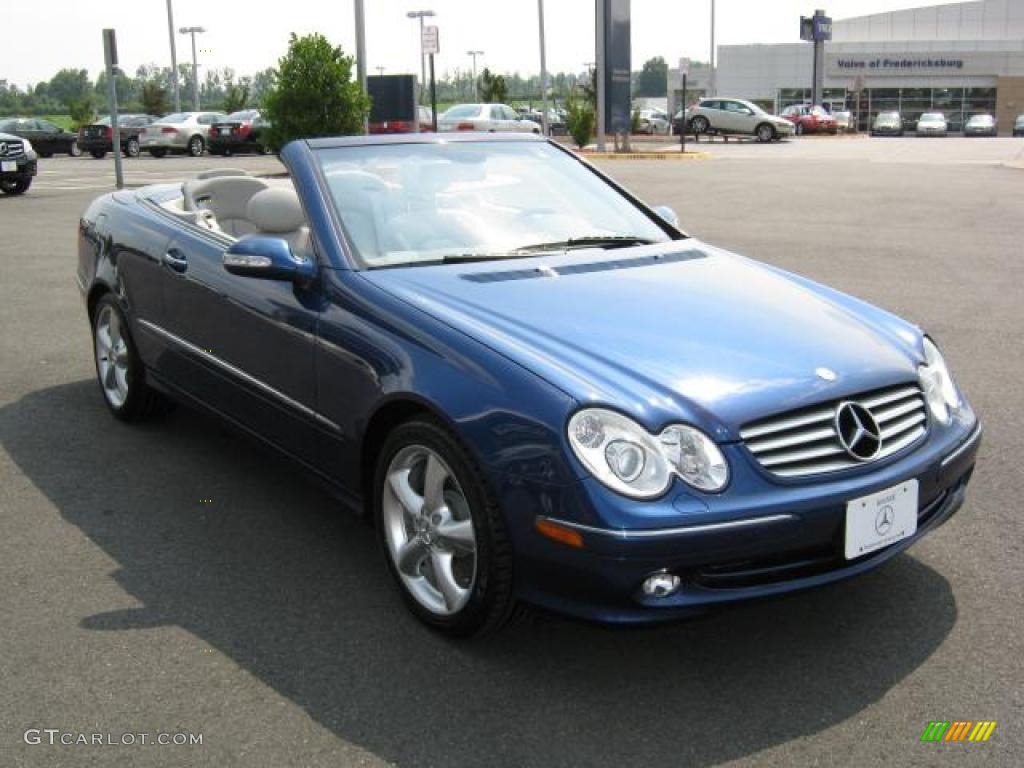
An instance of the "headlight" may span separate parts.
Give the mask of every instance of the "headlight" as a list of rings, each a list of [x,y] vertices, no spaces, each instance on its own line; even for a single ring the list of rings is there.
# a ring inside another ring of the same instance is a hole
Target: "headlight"
[[[674,473],[690,485],[704,491],[720,491],[728,482],[728,465],[717,445],[701,431],[685,425],[670,425],[659,435],[652,435],[639,425],[617,412],[599,408],[589,408],[578,412],[571,418],[568,427],[569,442],[580,461],[604,484],[616,492],[635,498],[651,498],[664,494]]]
[[[944,425],[950,422],[951,412],[959,409],[961,402],[950,372],[939,350],[929,338],[925,337],[923,341],[925,357],[925,364],[919,367],[919,379],[932,415]]]
[[[26,154],[30,154],[34,153],[34,147],[28,139],[22,138],[21,140],[23,143],[23,149]]]

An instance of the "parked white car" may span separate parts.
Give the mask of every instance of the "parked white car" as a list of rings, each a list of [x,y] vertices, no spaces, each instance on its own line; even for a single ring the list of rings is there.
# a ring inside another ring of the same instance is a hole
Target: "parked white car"
[[[519,132],[540,134],[541,126],[536,122],[524,118],[507,105],[491,103],[454,105],[438,118],[438,132],[468,131],[487,132]]]
[[[139,136],[141,148],[157,158],[162,157],[169,153],[186,153],[194,157],[200,157],[205,150],[209,139],[210,128],[215,123],[228,122],[228,115],[218,112],[182,112],[168,115],[147,126]]]
[[[944,115],[939,112],[927,112],[922,114],[918,120],[915,131],[917,136],[946,136],[948,131],[948,124]]]
[[[639,132],[652,135],[662,134],[663,135],[669,135],[671,128],[671,122],[668,115],[664,112],[660,110],[651,108],[639,109]]]
[[[697,104],[686,111],[686,123],[688,131],[697,134],[705,133],[742,134],[756,136],[759,141],[768,142],[793,135],[795,131],[794,125],[787,119],[767,113],[760,107],[752,102],[742,99],[713,97],[701,99]]]

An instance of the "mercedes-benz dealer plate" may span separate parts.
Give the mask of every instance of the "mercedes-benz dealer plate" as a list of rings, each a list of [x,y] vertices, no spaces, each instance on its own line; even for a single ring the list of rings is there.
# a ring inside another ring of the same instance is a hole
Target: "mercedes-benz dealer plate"
[[[846,516],[845,555],[847,559],[857,558],[913,535],[917,527],[918,497],[918,480],[913,479],[870,495],[851,500],[847,504]]]

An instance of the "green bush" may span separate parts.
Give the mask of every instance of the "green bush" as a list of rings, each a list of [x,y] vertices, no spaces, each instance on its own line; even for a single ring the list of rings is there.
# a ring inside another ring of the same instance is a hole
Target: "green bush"
[[[70,118],[74,130],[86,125],[93,123],[96,117],[96,111],[94,99],[91,94],[87,94],[80,98],[71,100],[68,105]]]
[[[370,99],[353,78],[354,58],[346,56],[340,46],[334,46],[320,33],[299,37],[292,33],[288,53],[280,59],[274,80],[264,100],[265,116],[269,121],[268,142],[276,151],[294,139],[357,134],[362,133],[364,121],[370,110]]]
[[[566,105],[567,110],[566,123],[567,129],[577,147],[582,148],[589,144],[594,135],[595,123],[595,113],[588,101],[573,100]]]
[[[641,126],[640,110],[633,110],[631,114],[631,119],[630,132],[633,134],[640,134]]]

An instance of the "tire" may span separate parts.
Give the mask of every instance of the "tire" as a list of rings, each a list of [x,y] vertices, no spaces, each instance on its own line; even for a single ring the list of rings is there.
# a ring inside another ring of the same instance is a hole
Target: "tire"
[[[12,180],[6,180],[0,181],[0,191],[7,195],[15,196],[23,194],[30,188],[32,181],[31,177]]]
[[[192,157],[201,157],[205,149],[205,143],[201,135],[194,135],[189,141],[187,152]]]
[[[102,159],[106,156],[107,152],[104,150],[91,150],[90,153],[93,158],[98,159]]]
[[[697,134],[706,133],[710,126],[709,122],[706,117],[698,115],[693,118],[690,123],[690,127],[693,134]]]
[[[273,149],[270,147],[265,145],[261,145],[257,147],[258,153],[265,156],[273,154]]]
[[[804,131],[803,124],[799,122],[795,124],[795,129],[794,131],[796,135],[803,135]]]
[[[434,419],[422,418],[401,424],[386,438],[377,462],[373,492],[373,516],[387,565],[408,608],[418,619],[436,631],[455,637],[479,636],[500,628],[517,608],[512,591],[512,551],[502,514],[475,461],[452,433]]]
[[[137,158],[141,153],[140,145],[138,139],[134,137],[129,137],[123,145],[124,154],[128,157],[133,158]]]
[[[775,137],[775,130],[773,126],[768,123],[761,123],[755,130],[755,134],[759,142],[764,143],[770,143]]]
[[[82,155],[82,151],[77,142],[78,141],[72,141],[68,148],[68,152],[69,156],[74,157],[79,157]]]
[[[126,422],[138,422],[157,416],[169,410],[171,403],[166,397],[149,387],[146,381],[144,367],[139,357],[123,314],[113,294],[105,294],[98,302],[94,309],[93,326],[93,351],[98,383],[105,403],[115,417]]]
[[[163,158],[167,155],[168,151],[166,148],[156,148],[148,150],[151,156],[158,159]]]

